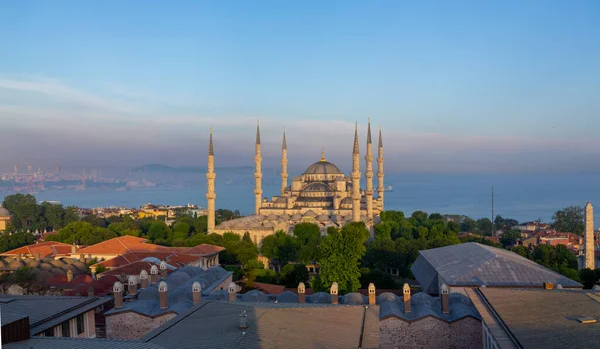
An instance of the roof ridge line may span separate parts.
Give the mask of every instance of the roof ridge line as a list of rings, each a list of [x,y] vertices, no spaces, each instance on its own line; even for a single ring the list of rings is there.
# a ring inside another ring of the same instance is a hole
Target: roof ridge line
[[[189,316],[212,302],[212,300],[208,300],[203,304],[202,304],[196,308],[192,307],[185,315],[181,316],[177,316],[171,321],[166,322],[166,324],[170,324],[159,331],[158,331],[162,326],[159,327],[147,334],[141,337],[139,341],[146,343],[158,336],[178,323]]]
[[[272,308],[261,308],[264,309],[263,313],[257,318],[255,320],[253,324],[247,328],[243,335],[240,338],[233,346],[232,349],[235,349],[242,341],[245,337],[260,321],[271,309]]]
[[[84,306],[94,302],[100,299],[100,297],[90,297],[90,298],[83,302],[75,306],[73,306],[61,312],[53,314],[52,316],[42,319],[34,323],[30,323],[30,328],[34,327],[43,322],[46,322],[59,317],[68,313],[76,309]],[[74,298],[76,297],[71,297],[65,296],[63,297],[70,298]],[[79,297],[82,298],[89,298],[87,297]]]

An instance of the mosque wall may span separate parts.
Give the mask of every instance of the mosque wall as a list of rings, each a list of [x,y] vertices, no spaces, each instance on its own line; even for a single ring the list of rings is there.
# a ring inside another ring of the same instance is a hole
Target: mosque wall
[[[106,338],[109,339],[132,340],[137,340],[158,327],[177,316],[177,313],[168,313],[154,318],[133,312],[125,312],[106,316]]]

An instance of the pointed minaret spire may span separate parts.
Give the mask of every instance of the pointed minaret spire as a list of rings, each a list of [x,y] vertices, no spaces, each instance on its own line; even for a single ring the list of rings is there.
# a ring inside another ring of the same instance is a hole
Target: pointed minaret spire
[[[213,156],[214,156],[213,138],[212,133],[212,127],[210,127],[209,144],[208,151],[208,155]]]
[[[262,176],[261,165],[262,160],[261,153],[260,134],[259,123],[257,119],[256,139],[255,148],[255,175],[254,173],[255,179],[255,188],[254,192],[255,196],[255,214],[259,214],[261,206],[262,200],[262,187],[261,180]]]
[[[379,133],[378,155],[377,159],[378,167],[377,178],[378,176],[378,184],[377,188],[378,196],[377,200],[379,205],[380,212],[384,211],[384,190],[385,192],[384,183],[384,160],[383,153],[382,132],[381,128],[380,126]]]
[[[355,127],[355,132],[354,141],[353,154],[359,154],[359,150],[358,133],[358,126],[356,122]]]
[[[354,145],[353,154],[353,170],[351,175],[352,177],[352,199],[353,203],[352,210],[352,220],[355,222],[359,222],[361,217],[360,212],[360,201],[361,197],[360,190],[360,166],[358,136],[358,127],[356,122],[355,129]]]
[[[260,137],[259,121],[257,120],[256,138],[256,145],[260,145],[261,144]]]
[[[366,169],[365,173],[366,181],[366,191],[365,189],[367,216],[368,224],[373,224],[371,222],[373,218],[373,193],[374,195],[373,186],[373,173],[372,166],[373,160],[372,147],[371,136],[370,117],[368,121],[367,140],[365,162],[366,160]]]
[[[281,175],[281,194],[283,197],[285,193],[285,189],[287,186],[287,181],[288,177],[287,166],[288,162],[287,157],[287,153],[286,134],[285,129],[284,127],[282,146],[282,153],[281,164],[282,168]]]
[[[215,228],[215,201],[216,197],[215,190],[215,181],[216,175],[214,171],[214,151],[212,133],[212,126],[210,129],[209,141],[208,154],[208,166],[206,175],[207,181],[207,191],[206,195],[207,201],[207,227],[208,233],[212,233]]]

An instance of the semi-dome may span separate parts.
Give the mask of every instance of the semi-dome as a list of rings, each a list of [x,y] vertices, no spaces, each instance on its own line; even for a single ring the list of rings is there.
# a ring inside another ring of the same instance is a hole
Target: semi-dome
[[[10,217],[10,213],[6,208],[0,207],[0,217]]]
[[[302,192],[331,192],[331,188],[327,185],[326,184],[317,182],[318,183],[312,183],[307,186],[303,189],[302,188]]]
[[[325,161],[322,160],[315,163],[314,163],[307,168],[304,172],[305,175],[322,174],[328,175],[331,174],[342,174],[342,173],[338,167],[332,163]]]

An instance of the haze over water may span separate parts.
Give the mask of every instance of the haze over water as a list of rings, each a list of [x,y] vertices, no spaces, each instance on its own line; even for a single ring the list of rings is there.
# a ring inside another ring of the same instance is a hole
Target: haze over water
[[[386,176],[385,181],[386,186],[391,185],[395,191],[385,193],[385,210],[402,210],[408,215],[418,209],[429,213],[438,212],[444,214],[462,214],[475,218],[491,217],[491,186],[494,185],[495,197],[495,214],[516,219],[522,222],[540,218],[549,222],[554,212],[567,206],[576,205],[584,206],[587,201],[600,203],[600,176],[596,174],[537,174],[499,175],[477,174],[470,175],[456,174],[396,174]],[[100,190],[70,191],[49,190],[34,194],[38,200],[58,200],[64,205],[75,205],[81,207],[98,207],[117,206],[138,207],[146,203],[173,205],[183,205],[190,203],[206,206],[205,185],[199,182],[186,188],[164,189],[138,189],[126,191],[104,191]],[[217,208],[238,209],[243,214],[252,214],[254,202],[253,189],[253,178],[249,175],[247,182],[227,184],[225,178],[217,179],[216,190],[217,195],[216,204]],[[276,175],[267,173],[263,179],[264,196],[278,195],[280,184]],[[600,204],[595,215],[595,222],[600,223]]]

